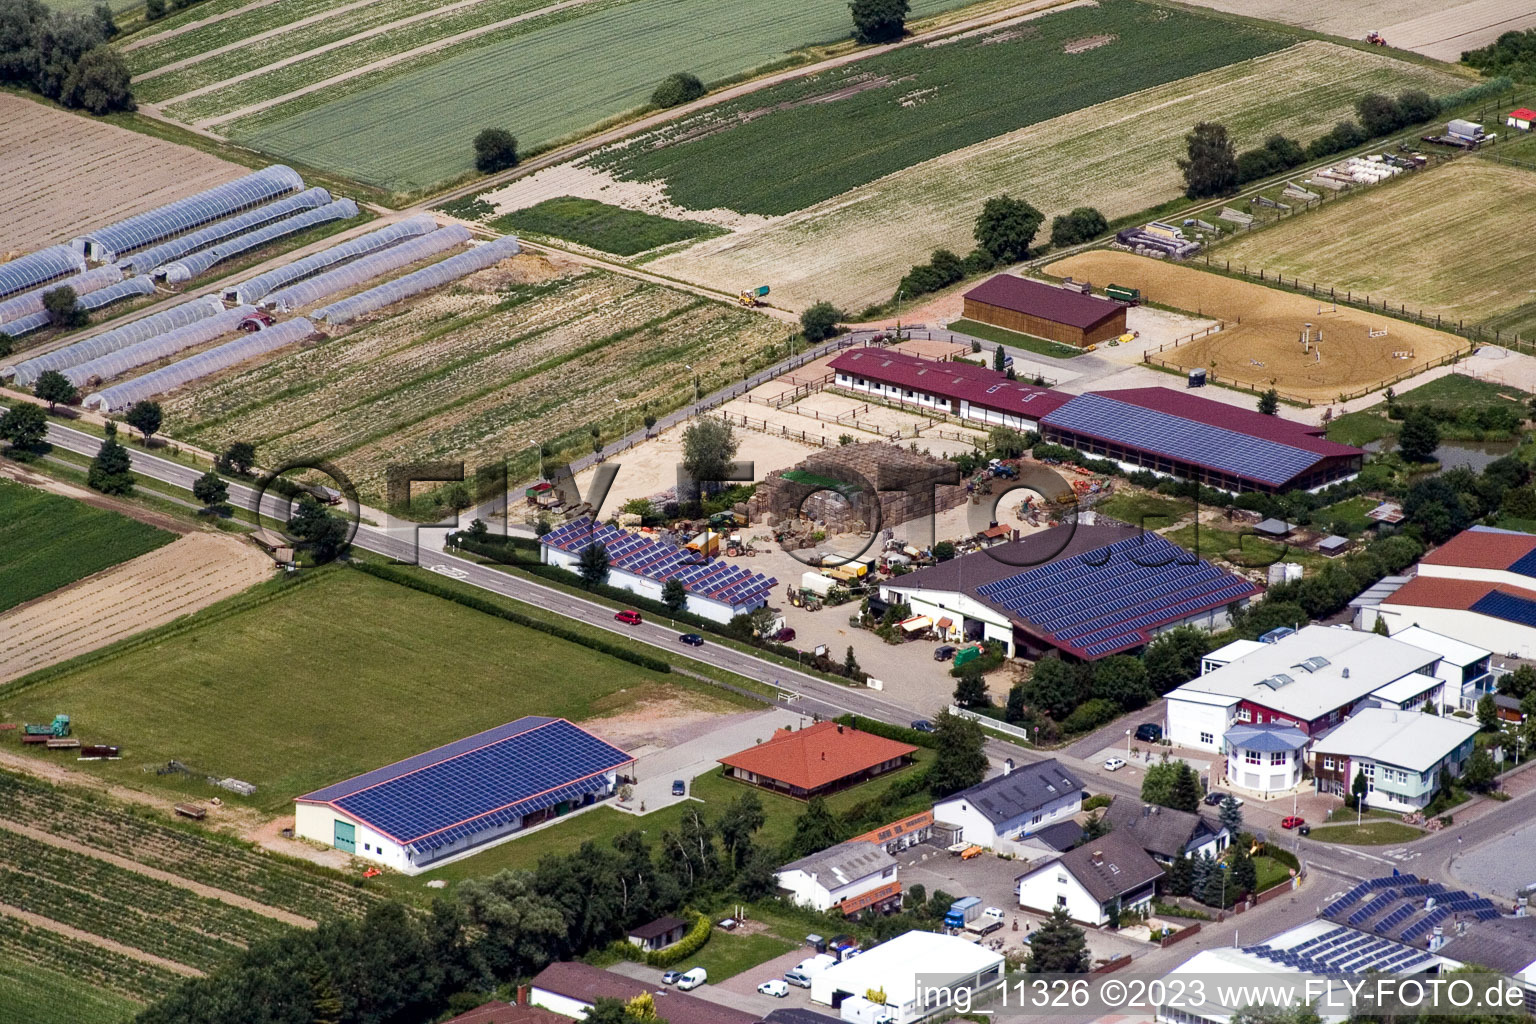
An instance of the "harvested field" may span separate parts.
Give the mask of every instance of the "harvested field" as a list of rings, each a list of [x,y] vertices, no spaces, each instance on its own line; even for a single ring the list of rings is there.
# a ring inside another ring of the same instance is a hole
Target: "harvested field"
[[[1309,42],[1073,112],[934,158],[761,226],[746,226],[723,238],[708,240],[654,262],[658,272],[723,288],[744,280],[770,283],[776,300],[793,308],[826,298],[850,308],[888,299],[917,256],[943,246],[962,253],[973,245],[973,222],[984,198],[1001,193],[1025,194],[1048,218],[1080,205],[1094,205],[1110,219],[1143,210],[1179,194],[1183,186],[1175,161],[1189,125],[1208,118],[1226,123],[1240,149],[1278,131],[1307,141],[1351,111],[1354,100],[1364,93],[1418,87],[1441,94],[1461,81],[1443,72],[1318,41]],[[902,224],[902,245],[891,245],[891,224]]]
[[[1471,322],[1482,322],[1536,299],[1527,270],[1530,254],[1522,246],[1491,244],[1487,232],[1467,229],[1467,225],[1494,225],[1505,238],[1536,238],[1536,173],[1476,159],[1461,160],[1366,191],[1307,216],[1297,217],[1223,245],[1212,256],[1381,299]]]
[[[271,576],[274,563],[250,543],[226,534],[197,532],[0,616],[0,682],[109,644],[232,596]]]
[[[1363,39],[1367,32],[1380,31],[1390,46],[1412,50],[1444,61],[1456,61],[1463,51],[1478,48],[1494,41],[1502,32],[1536,26],[1536,11],[1527,0],[1450,0],[1358,0],[1348,3],[1335,3],[1328,0],[1273,0],[1258,10],[1247,0],[1191,0],[1197,5],[1232,13],[1263,18],[1354,39]]]
[[[7,226],[0,250],[23,252],[68,240],[85,229],[118,220],[249,173],[249,169],[197,150],[65,111],[12,93],[0,93],[0,150],[6,157],[0,164],[0,218]]]
[[[1278,388],[1283,393],[1329,404],[1341,395],[1372,387],[1414,368],[1467,348],[1465,341],[1449,334],[1340,306],[1336,312],[1318,312],[1318,301],[1306,296],[1117,251],[1097,250],[1071,256],[1046,267],[1049,274],[1099,281],[1108,281],[1139,288],[1148,301],[1240,323],[1196,341],[1152,355],[1182,368],[1206,367],[1219,378]],[[1302,351],[1299,335],[1308,321],[1325,332],[1321,361]],[[1393,358],[1398,351],[1413,351],[1413,359]],[[1369,337],[1370,330],[1387,329],[1384,337]]]
[[[590,450],[589,425],[597,424],[609,439],[636,427],[645,408],[659,415],[692,399],[693,383],[677,370],[685,362],[698,368],[705,393],[764,364],[789,335],[789,326],[759,314],[671,289],[525,254],[403,307],[378,312],[336,332],[331,340],[184,390],[165,399],[167,433],[206,447],[249,438],[269,460],[331,458],[356,481],[366,500],[382,500],[385,466],[404,461],[462,459],[470,466],[522,456],[522,471],[532,467],[529,438],[540,438],[559,454]]]

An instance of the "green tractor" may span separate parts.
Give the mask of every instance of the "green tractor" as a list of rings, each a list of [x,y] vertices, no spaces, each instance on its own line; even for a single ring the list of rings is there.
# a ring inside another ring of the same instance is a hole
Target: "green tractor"
[[[71,721],[70,716],[63,714],[57,714],[52,723],[47,725],[35,724],[25,724],[23,728],[24,734],[30,736],[48,736],[58,738],[69,737],[71,729]]]

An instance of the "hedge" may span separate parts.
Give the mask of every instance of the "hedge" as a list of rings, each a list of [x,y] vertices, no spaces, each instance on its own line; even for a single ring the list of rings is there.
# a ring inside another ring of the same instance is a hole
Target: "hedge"
[[[522,626],[534,629],[659,673],[669,673],[673,670],[669,663],[659,658],[632,650],[501,606],[479,597],[463,593],[388,565],[363,562],[352,562],[353,567],[369,574]]]
[[[1300,864],[1298,858],[1292,853],[1271,844],[1266,844],[1261,855],[1267,856],[1293,870],[1300,872]]]
[[[710,940],[713,925],[711,919],[703,914],[697,914],[693,925],[687,934],[678,943],[660,950],[645,954],[645,962],[653,967],[665,968],[692,957]]]
[[[938,746],[937,738],[933,734],[910,728],[890,724],[850,713],[835,718],[837,723],[889,739],[935,750]]]

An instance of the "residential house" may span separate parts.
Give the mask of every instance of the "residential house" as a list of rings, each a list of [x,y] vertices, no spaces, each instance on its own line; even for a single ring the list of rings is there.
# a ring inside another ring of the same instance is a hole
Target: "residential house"
[[[689,928],[688,922],[674,916],[666,916],[630,930],[628,936],[629,942],[648,952],[660,950],[681,940],[686,934]]]
[[[1205,853],[1218,858],[1230,843],[1230,836],[1225,827],[1200,814],[1149,804],[1122,797],[1114,800],[1104,813],[1114,832],[1132,838],[1158,863],[1167,865],[1183,856],[1198,857]]]
[[[782,729],[762,743],[720,759],[727,777],[805,800],[844,789],[911,764],[918,748],[832,721],[823,721],[799,730]]]
[[[1001,841],[1017,839],[1074,816],[1081,811],[1083,783],[1054,758],[1017,767],[935,803],[934,812],[936,820],[959,825],[962,841],[992,849]]]
[[[1019,906],[1042,913],[1051,913],[1060,906],[1075,921],[1093,927],[1109,924],[1121,913],[1141,910],[1150,906],[1158,883],[1164,876],[1164,870],[1141,846],[1137,838],[1128,833],[1113,831],[1034,868],[1016,879]]]
[[[784,865],[776,874],[779,886],[790,893],[795,904],[823,912],[837,908],[846,916],[855,916],[866,910],[878,911],[899,909],[902,899],[896,859],[880,843],[854,839]]]
[[[1439,786],[1439,776],[1442,769],[1459,778],[1473,752],[1478,725],[1472,721],[1454,717],[1382,708],[1365,708],[1313,743],[1312,750],[1316,791],[1342,796],[1351,791],[1357,771],[1366,777],[1368,806],[1399,811],[1417,811],[1430,803]]]

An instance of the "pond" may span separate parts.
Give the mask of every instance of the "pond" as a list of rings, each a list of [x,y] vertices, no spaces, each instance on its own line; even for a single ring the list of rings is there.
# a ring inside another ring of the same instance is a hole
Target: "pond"
[[[1515,451],[1520,442],[1513,440],[1498,441],[1446,441],[1441,444],[1434,455],[1443,469],[1465,467],[1479,473],[1492,462]],[[1390,450],[1394,443],[1391,438],[1369,442],[1362,447],[1373,453]]]

